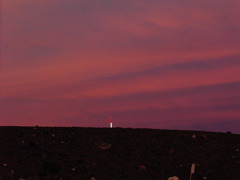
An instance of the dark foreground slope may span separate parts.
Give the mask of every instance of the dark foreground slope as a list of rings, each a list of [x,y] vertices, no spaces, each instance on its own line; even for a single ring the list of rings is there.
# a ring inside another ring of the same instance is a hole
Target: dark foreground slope
[[[88,180],[92,179],[101,180],[116,180],[120,179],[139,180],[166,180],[172,176],[176,176],[183,180],[189,180],[190,167],[192,163],[196,163],[195,173],[192,180],[198,180],[202,179],[213,180],[240,180],[240,135],[236,135],[229,133],[196,132],[192,131],[181,131],[159,130],[148,129],[98,128],[61,128],[39,127],[0,127],[0,180],[9,180],[13,179],[20,180],[56,179],[61,180]]]

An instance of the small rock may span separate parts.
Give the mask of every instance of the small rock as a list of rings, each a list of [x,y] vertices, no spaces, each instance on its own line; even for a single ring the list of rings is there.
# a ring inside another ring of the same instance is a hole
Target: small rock
[[[140,172],[146,172],[147,170],[146,166],[144,165],[139,165],[138,168]]]
[[[95,177],[91,177],[90,180],[96,180],[96,178]]]
[[[72,168],[72,171],[76,171],[76,168]]]
[[[19,178],[19,180],[27,180],[24,178]]]
[[[196,139],[197,136],[194,134],[192,136],[193,139]]]
[[[95,143],[97,147],[103,150],[107,150],[107,149],[111,148],[111,144],[102,142],[98,142],[96,143]]]
[[[5,163],[2,165],[5,167],[9,166]]]
[[[179,178],[175,176],[171,177],[169,177],[168,180],[179,180]]]

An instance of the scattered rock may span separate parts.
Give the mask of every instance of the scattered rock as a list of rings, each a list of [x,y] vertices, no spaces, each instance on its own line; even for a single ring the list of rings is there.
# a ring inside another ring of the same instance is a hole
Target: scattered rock
[[[192,136],[193,139],[196,139],[197,136],[194,134]]]
[[[72,168],[72,171],[76,171],[76,168]]]
[[[192,180],[199,179],[205,180],[210,179],[227,179],[232,176],[232,179],[239,179],[239,171],[235,171],[240,164],[240,152],[239,135],[229,135],[225,133],[201,132],[169,131],[162,131],[150,130],[116,129],[116,132],[103,129],[76,128],[73,137],[71,134],[72,129],[66,128],[59,128],[53,129],[42,127],[37,130],[30,128],[13,128],[0,127],[1,148],[0,169],[0,180],[16,179],[17,180],[38,180],[43,179],[47,180],[84,179],[90,180],[101,179],[145,179],[174,180],[178,179],[175,175],[184,180],[189,180],[190,163],[198,163],[202,166],[196,164],[197,170],[193,175]],[[32,134],[36,134],[36,138],[32,138]],[[212,162],[217,165],[211,166]],[[203,139],[205,135],[208,139]],[[55,135],[54,139],[51,134]],[[219,148],[224,148],[219,151]],[[206,157],[208,159],[201,159]],[[110,169],[105,170],[106,167]],[[111,143],[116,142],[116,144]]]
[[[111,144],[102,142],[96,142],[95,145],[99,148],[103,150],[107,150],[107,149],[111,148]]]
[[[174,177],[169,177],[168,180],[178,180],[180,179],[176,176],[172,176]]]
[[[146,172],[147,170],[146,166],[141,164],[141,165],[138,166],[139,171],[142,172]]]

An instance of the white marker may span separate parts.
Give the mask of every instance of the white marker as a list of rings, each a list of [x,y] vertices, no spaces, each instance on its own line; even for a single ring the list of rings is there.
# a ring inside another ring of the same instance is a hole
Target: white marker
[[[196,173],[195,172],[195,164],[192,164],[191,169],[190,176],[190,180],[192,179],[192,174]]]
[[[110,128],[112,128],[112,118],[111,116],[109,120],[110,122]]]

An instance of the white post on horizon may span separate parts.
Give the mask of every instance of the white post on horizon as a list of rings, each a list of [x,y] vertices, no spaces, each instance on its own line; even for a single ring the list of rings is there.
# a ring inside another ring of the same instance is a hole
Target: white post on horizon
[[[112,118],[111,116],[109,120],[110,122],[110,128],[112,128]]]

